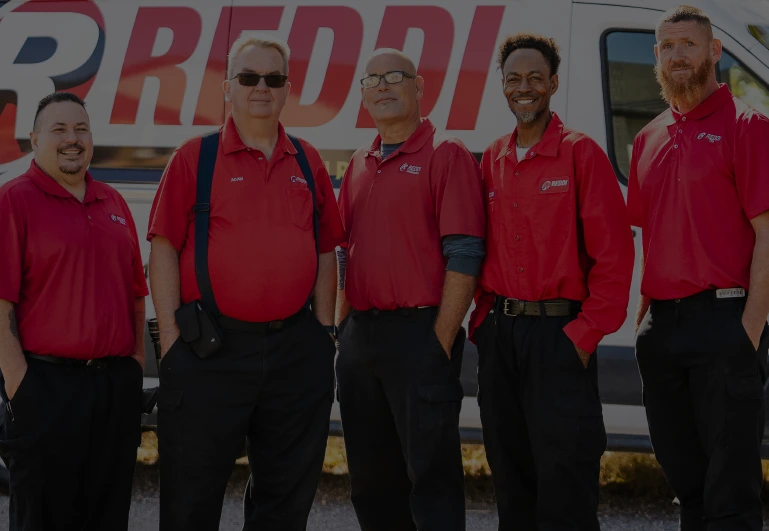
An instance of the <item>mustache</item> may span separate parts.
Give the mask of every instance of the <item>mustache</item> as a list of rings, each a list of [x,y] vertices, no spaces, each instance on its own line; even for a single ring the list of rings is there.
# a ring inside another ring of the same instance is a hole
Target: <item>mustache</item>
[[[681,68],[691,68],[691,64],[687,61],[686,60],[683,60],[679,61],[671,61],[669,68],[669,70],[673,70]]]

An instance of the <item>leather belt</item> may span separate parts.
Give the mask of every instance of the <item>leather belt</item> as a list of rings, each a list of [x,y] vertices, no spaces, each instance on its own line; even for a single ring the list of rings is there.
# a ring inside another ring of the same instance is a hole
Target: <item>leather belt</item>
[[[572,315],[580,306],[580,302],[562,299],[543,301],[524,301],[513,298],[506,298],[499,296],[495,298],[495,307],[499,313],[509,317],[513,317],[521,315],[526,316],[565,316]]]
[[[224,315],[217,317],[218,323],[225,329],[265,335],[272,332],[277,332],[292,326],[300,321],[305,314],[305,309],[303,309],[285,319],[266,322],[248,322],[232,318]]]
[[[106,367],[108,361],[116,359],[117,357],[112,356],[105,358],[87,359],[89,360],[60,357],[48,355],[39,355],[26,352],[24,353],[27,358],[43,361],[54,364],[79,367],[85,367],[102,368]]]

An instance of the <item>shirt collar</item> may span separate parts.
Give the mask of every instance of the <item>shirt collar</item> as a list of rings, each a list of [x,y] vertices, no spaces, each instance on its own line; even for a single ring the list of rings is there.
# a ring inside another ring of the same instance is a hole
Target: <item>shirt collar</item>
[[[63,198],[75,198],[72,194],[40,168],[33,159],[31,163],[27,176],[39,188],[44,192],[50,195]],[[86,192],[83,203],[88,203],[98,199],[106,199],[108,194],[99,186],[91,184],[95,182],[89,171],[87,170],[84,178],[86,185]]]
[[[414,153],[419,151],[435,133],[436,129],[433,123],[427,118],[423,118],[421,123],[411,135],[396,151],[399,153]],[[381,135],[378,134],[372,144],[366,156],[376,156],[380,153]]]
[[[543,136],[538,143],[531,147],[527,153],[527,157],[535,155],[554,157],[558,156],[564,125],[556,113],[552,111],[552,116]],[[496,160],[500,159],[515,151],[518,131],[517,125],[510,138],[507,148],[499,153]]]
[[[685,117],[688,120],[698,120],[706,117],[718,110],[732,98],[732,94],[727,84],[721,83],[716,91],[704,101],[692,110],[687,113],[682,113],[677,110],[671,105],[670,107],[674,120],[677,121]]]
[[[231,113],[227,117],[222,129],[222,145],[224,155],[238,151],[246,150],[247,146],[243,142],[238,131]],[[298,153],[289,138],[282,123],[278,122],[278,141],[277,146],[282,152],[294,155]]]

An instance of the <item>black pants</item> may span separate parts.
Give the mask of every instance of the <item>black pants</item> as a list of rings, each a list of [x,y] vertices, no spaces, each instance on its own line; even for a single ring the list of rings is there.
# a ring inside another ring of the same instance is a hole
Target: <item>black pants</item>
[[[564,326],[577,316],[525,316],[509,317],[493,310],[476,332],[479,355],[479,403],[486,451],[495,487],[499,517],[499,530],[590,531],[599,529],[597,514],[599,487],[600,459],[607,445],[597,379],[597,355],[593,354],[586,369],[582,363],[573,344],[563,331]]]
[[[662,302],[653,301],[637,335],[637,359],[643,383],[643,394],[651,438],[656,456],[671,487],[681,503],[681,531],[762,530],[762,506],[760,498],[762,479],[760,448],[765,423],[764,392],[769,334],[765,325],[757,353],[741,322],[745,299],[716,299],[710,291],[689,298]]]
[[[160,530],[210,531],[218,529],[226,487],[236,460],[247,445],[252,474],[247,485],[244,503],[244,530],[268,530],[296,531],[305,529],[322,467],[328,435],[333,394],[335,344],[315,316],[307,311],[300,321],[289,328],[265,335],[224,329],[226,347],[222,352],[202,360],[180,339],[170,349],[161,362],[158,423],[160,470]]]
[[[141,441],[142,369],[133,358],[113,358],[102,367],[67,366],[28,358],[28,369],[13,399],[8,403],[3,380],[0,385],[6,408],[0,436],[0,450],[10,472],[10,497],[9,518],[11,531],[127,531],[137,449]]]
[[[462,328],[454,344],[450,361],[434,332],[435,307],[402,312],[352,313],[342,324],[337,371],[339,396],[351,485],[351,497],[362,531],[403,531],[452,531],[465,529],[464,479],[458,425],[463,393],[459,379],[465,335]]]

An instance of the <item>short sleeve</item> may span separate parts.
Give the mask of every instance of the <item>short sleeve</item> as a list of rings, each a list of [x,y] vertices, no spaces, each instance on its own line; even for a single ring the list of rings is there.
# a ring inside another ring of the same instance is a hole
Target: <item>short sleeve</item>
[[[752,219],[769,209],[769,149],[766,149],[766,140],[769,136],[769,119],[759,113],[754,113],[748,118],[743,119],[747,121],[743,126],[742,134],[737,138],[734,164],[735,172],[735,182],[739,198],[747,218]]]
[[[0,247],[1,251],[0,256],[0,299],[6,300],[15,304],[19,302],[25,247],[25,228],[21,214],[19,201],[11,201],[11,195],[10,184],[4,188],[0,188]]]
[[[433,195],[435,202],[435,210],[441,237],[453,234],[460,234],[485,238],[485,210],[483,192],[483,183],[479,164],[470,152],[460,144],[450,144],[452,152],[446,152],[448,161],[433,178]],[[438,152],[434,156],[440,156]]]
[[[192,169],[189,162],[185,156],[184,148],[191,149],[199,146],[199,142],[194,143],[190,142],[174,151],[163,173],[150,213],[147,241],[158,235],[168,239],[177,251],[181,252],[186,239],[191,212],[195,201],[196,174]]]
[[[636,227],[643,228],[644,222],[643,216],[642,201],[640,194],[640,186],[638,178],[638,145],[639,141],[637,137],[633,144],[628,180],[627,203],[627,209],[629,220],[631,225]]]

